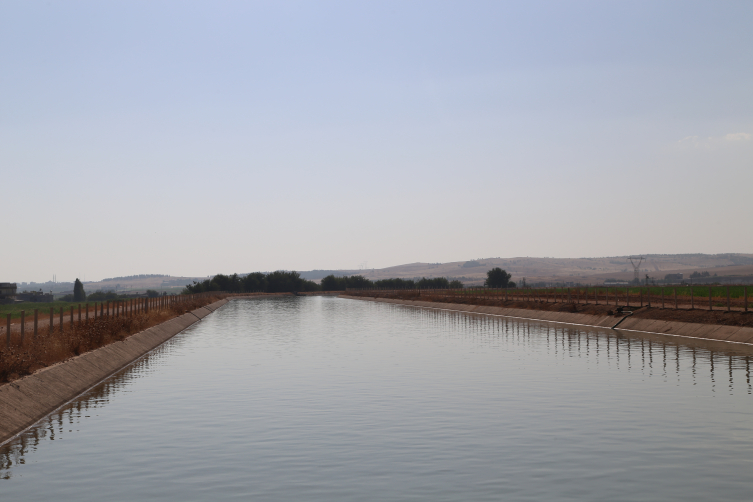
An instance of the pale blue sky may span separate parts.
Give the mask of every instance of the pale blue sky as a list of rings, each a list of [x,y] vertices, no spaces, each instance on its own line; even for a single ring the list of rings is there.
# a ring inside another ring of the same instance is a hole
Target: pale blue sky
[[[598,256],[636,253],[753,252],[751,189],[753,182],[753,2],[312,2],[60,2],[6,1],[0,4],[0,184],[5,215],[0,248],[0,280],[89,279],[144,273],[190,275],[283,269],[381,267],[416,261],[440,262],[492,256]]]

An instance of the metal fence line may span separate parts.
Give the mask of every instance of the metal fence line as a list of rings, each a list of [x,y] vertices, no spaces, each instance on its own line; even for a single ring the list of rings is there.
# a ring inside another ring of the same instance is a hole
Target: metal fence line
[[[723,309],[729,312],[736,311],[749,312],[748,285],[734,285],[712,286],[658,286],[606,287],[593,286],[583,287],[512,288],[497,288],[475,287],[466,288],[394,289],[366,288],[346,288],[345,292],[355,292],[359,294],[370,293],[382,295],[413,296],[418,297],[425,296],[440,297],[450,299],[516,301],[551,303],[562,303],[608,305],[613,301],[614,306],[637,307],[654,307],[661,304],[661,309],[695,310],[695,289],[707,289],[708,303],[706,309],[710,311]],[[678,296],[678,290],[687,289],[690,295]],[[733,288],[739,289],[738,296],[733,298],[731,292]],[[668,306],[666,300],[670,293],[674,301]]]

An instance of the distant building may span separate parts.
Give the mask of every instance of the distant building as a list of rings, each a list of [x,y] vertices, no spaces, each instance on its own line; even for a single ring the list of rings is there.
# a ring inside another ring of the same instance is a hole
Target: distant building
[[[23,293],[17,293],[15,296],[17,300],[28,302],[53,302],[54,300],[53,294],[51,293],[46,294],[41,291],[35,292],[28,292],[24,291]]]
[[[665,275],[664,281],[670,283],[679,283],[683,281],[684,274],[680,273],[671,273]]]
[[[628,281],[613,279],[607,279],[603,282],[605,286],[619,286],[628,285],[629,283]]]
[[[9,303],[13,302],[16,295],[17,289],[17,283],[0,283],[0,303]]]
[[[16,295],[17,287],[17,283],[0,283],[0,298],[7,297],[13,297]]]

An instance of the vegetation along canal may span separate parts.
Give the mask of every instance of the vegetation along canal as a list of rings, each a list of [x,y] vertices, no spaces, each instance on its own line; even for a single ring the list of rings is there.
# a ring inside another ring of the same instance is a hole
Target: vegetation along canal
[[[321,500],[749,500],[753,481],[753,404],[749,348],[742,346],[720,348],[685,339],[666,341],[602,330],[327,297],[279,297],[233,300],[142,359],[69,404],[5,446],[0,450],[0,494],[3,500],[75,500],[79,501],[154,500]]]

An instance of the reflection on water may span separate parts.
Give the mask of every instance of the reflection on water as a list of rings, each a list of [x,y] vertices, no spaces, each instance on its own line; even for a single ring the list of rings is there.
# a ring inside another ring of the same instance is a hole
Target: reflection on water
[[[523,321],[513,318],[430,309],[389,305],[438,333],[449,333],[458,334],[477,343],[493,346],[502,342],[508,346],[527,348],[543,345],[550,354],[561,357],[578,358],[591,358],[595,364],[603,364],[627,371],[638,371],[649,377],[658,375],[664,378],[690,379],[694,384],[699,377],[709,380],[711,392],[727,390],[731,392],[736,386],[751,395],[750,359],[753,354],[753,346],[646,333],[630,332],[534,321]]]
[[[25,456],[34,452],[44,440],[53,441],[62,439],[67,433],[78,432],[78,427],[82,419],[97,416],[100,409],[106,406],[111,395],[125,390],[132,379],[148,376],[150,372],[149,365],[168,351],[173,342],[169,341],[93,388],[78,398],[49,415],[12,441],[0,446],[0,479],[10,479],[13,465],[25,465]]]
[[[164,500],[248,499],[265,500],[370,500],[419,499],[446,500],[670,500],[745,500],[753,485],[749,480],[753,436],[750,367],[751,347],[677,338],[332,298],[283,298],[234,301],[0,448],[0,492],[35,498],[75,496],[79,500],[129,500],[137,497]]]

